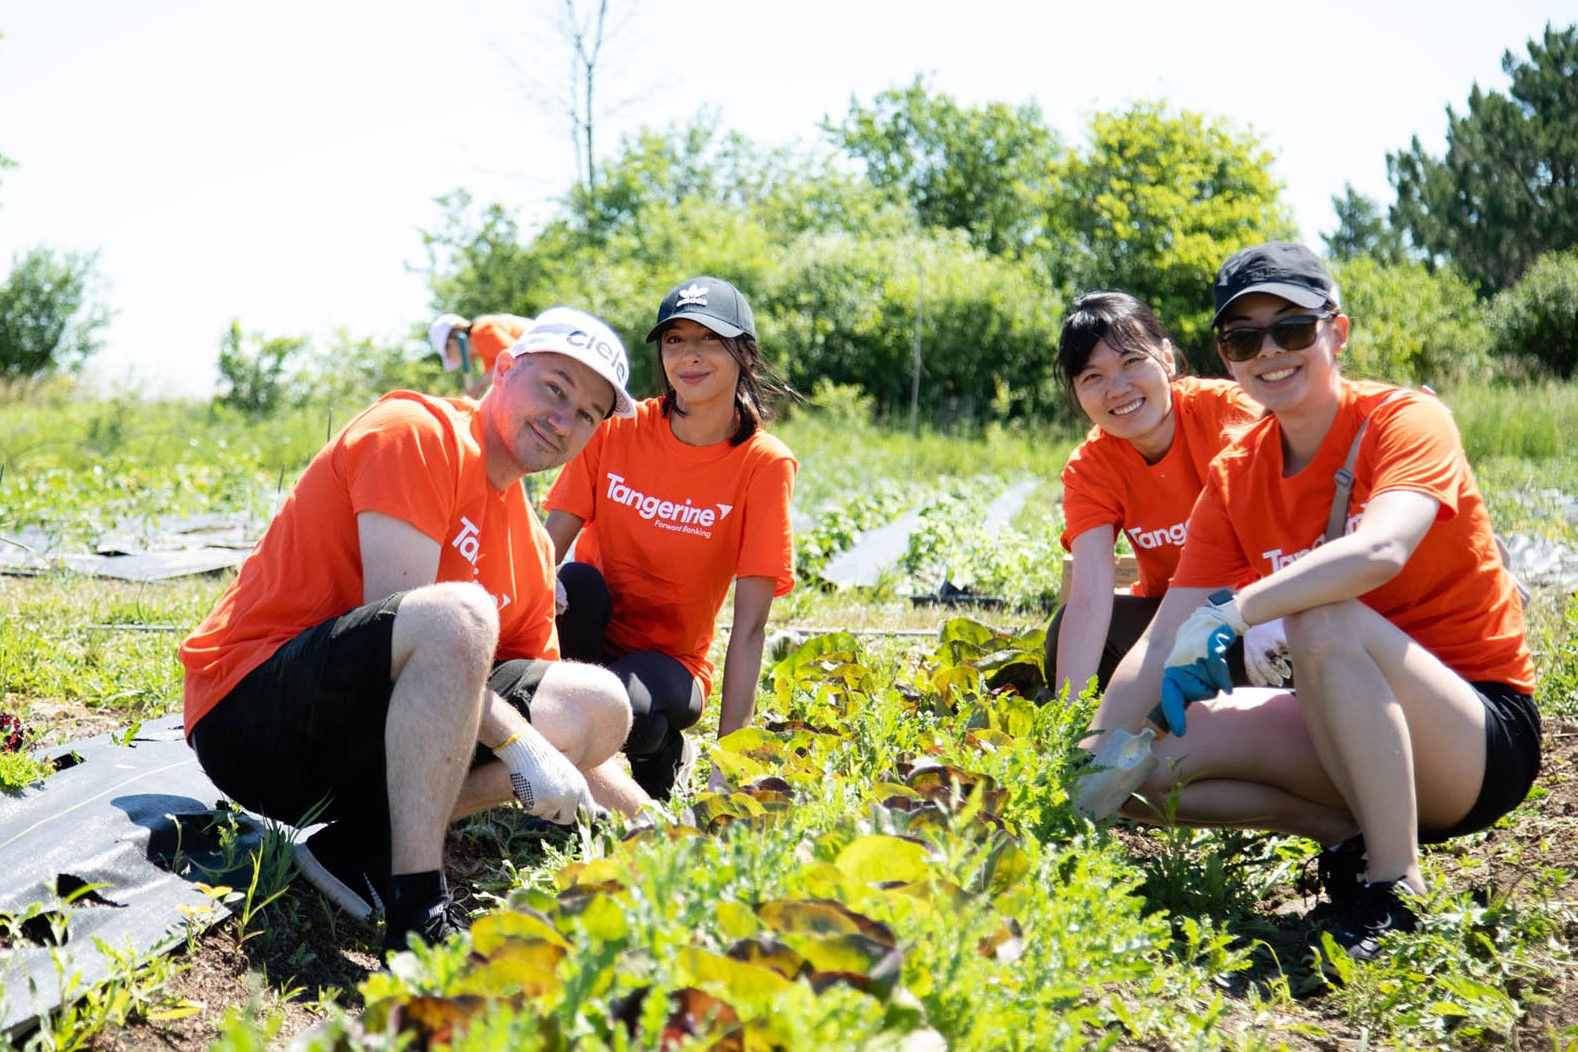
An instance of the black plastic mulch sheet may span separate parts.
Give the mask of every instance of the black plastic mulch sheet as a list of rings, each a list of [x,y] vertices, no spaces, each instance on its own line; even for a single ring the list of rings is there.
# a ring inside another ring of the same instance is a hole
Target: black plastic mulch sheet
[[[203,773],[182,736],[181,719],[175,716],[144,724],[129,741],[117,744],[118,735],[104,735],[47,752],[58,763],[55,774],[15,796],[0,794],[0,962],[0,1033],[14,1033],[126,968],[105,951],[141,963],[183,942],[192,924],[212,924],[229,913],[195,886],[200,881],[245,889],[251,877],[251,858],[262,839],[262,824],[252,816],[219,807],[222,796]],[[194,919],[181,907],[198,909]]]

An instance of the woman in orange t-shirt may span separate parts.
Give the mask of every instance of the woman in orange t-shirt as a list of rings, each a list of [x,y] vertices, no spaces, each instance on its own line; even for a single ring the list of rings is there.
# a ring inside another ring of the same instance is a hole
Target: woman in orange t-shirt
[[[1147,718],[1163,731],[1144,788],[1152,800],[1174,797],[1177,820],[1196,825],[1250,827],[1306,836],[1326,845],[1318,869],[1327,899],[1309,917],[1353,957],[1369,959],[1386,933],[1415,927],[1414,896],[1424,891],[1417,846],[1484,829],[1523,800],[1539,768],[1540,737],[1533,670],[1516,583],[1503,565],[1451,414],[1427,393],[1342,379],[1336,365],[1350,330],[1334,283],[1319,259],[1302,244],[1271,243],[1242,250],[1221,266],[1214,287],[1218,351],[1236,379],[1270,412],[1213,461],[1171,589],[1151,626],[1115,674],[1092,728],[1136,731]],[[1227,690],[1219,655],[1229,639],[1273,618],[1283,618],[1296,691]],[[1155,821],[1155,812],[1130,801],[1130,814]],[[1344,478],[1353,487],[1346,502],[1331,495]]]
[[[560,475],[547,497],[547,528],[561,561],[575,544],[575,559],[559,569],[568,602],[558,621],[563,656],[608,665],[626,684],[635,717],[625,747],[635,780],[654,798],[665,798],[687,775],[695,749],[682,731],[698,722],[715,673],[708,655],[718,616],[732,581],[736,597],[721,682],[720,736],[748,725],[753,715],[768,616],[773,599],[793,587],[793,556],[789,514],[796,461],[787,446],[764,430],[766,369],[756,342],[754,317],[743,295],[726,281],[702,275],[676,286],[663,300],[647,341],[656,341],[665,394],[639,404],[635,418],[608,421]],[[722,789],[722,777],[714,768],[708,785]]]
[[[1162,325],[1146,304],[1122,292],[1095,292],[1079,298],[1065,320],[1059,338],[1058,363],[1063,380],[1094,427],[1070,456],[1061,474],[1065,527],[1061,540],[1072,556],[1069,590],[1047,631],[1045,661],[1052,691],[1076,698],[1094,675],[1103,690],[1122,656],[1133,646],[1159,606],[1182,551],[1188,517],[1203,484],[1207,464],[1227,442],[1231,428],[1247,426],[1259,409],[1235,381],[1177,377],[1177,357]],[[1126,594],[1115,594],[1114,546],[1119,529],[1128,536],[1139,566],[1139,579]],[[1246,683],[1241,645],[1232,651],[1235,682]]]

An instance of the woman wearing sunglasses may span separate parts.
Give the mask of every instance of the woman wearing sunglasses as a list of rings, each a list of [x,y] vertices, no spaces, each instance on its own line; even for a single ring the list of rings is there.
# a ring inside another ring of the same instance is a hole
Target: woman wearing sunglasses
[[[1417,846],[1482,830],[1522,801],[1539,769],[1540,731],[1521,603],[1500,556],[1451,414],[1430,394],[1342,378],[1336,364],[1350,331],[1332,279],[1315,255],[1299,244],[1270,243],[1243,250],[1223,263],[1214,286],[1218,351],[1233,375],[1269,413],[1213,460],[1173,582],[1151,626],[1115,674],[1092,727],[1137,730],[1148,717],[1164,732],[1144,791],[1158,803],[1175,793],[1176,818],[1187,824],[1257,828],[1309,837],[1325,846],[1318,866],[1326,899],[1310,918],[1355,958],[1373,958],[1382,935],[1416,925],[1410,896],[1424,892]],[[1282,618],[1298,688],[1294,691],[1225,690],[1220,651],[1249,625]],[[1133,817],[1156,819],[1155,812],[1130,800]]]
[[[1050,687],[1059,697],[1076,698],[1094,675],[1104,690],[1115,668],[1155,614],[1182,551],[1187,519],[1202,486],[1207,464],[1227,442],[1229,430],[1246,426],[1260,410],[1235,381],[1179,377],[1176,354],[1160,322],[1146,304],[1125,292],[1094,292],[1079,298],[1065,319],[1059,338],[1058,363],[1063,382],[1094,427],[1061,471],[1065,525],[1061,541],[1072,557],[1068,593],[1048,627],[1045,660]],[[1115,594],[1114,547],[1119,530],[1127,536],[1136,556],[1140,579],[1124,594]],[[1232,650],[1235,682],[1245,683],[1241,646]]]

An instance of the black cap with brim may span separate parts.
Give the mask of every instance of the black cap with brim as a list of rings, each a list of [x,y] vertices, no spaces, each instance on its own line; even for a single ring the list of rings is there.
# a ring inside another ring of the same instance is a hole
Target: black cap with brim
[[[1290,242],[1271,242],[1241,250],[1229,258],[1219,269],[1213,287],[1215,307],[1212,326],[1217,326],[1231,304],[1245,295],[1259,292],[1278,296],[1298,306],[1313,309],[1338,300],[1337,288],[1329,273],[1316,255],[1304,245]]]
[[[694,321],[703,325],[722,336],[732,338],[741,335],[745,330],[713,314],[696,310],[677,311],[662,318],[646,336],[646,342],[653,342],[661,331],[674,321],[684,319]]]
[[[731,338],[746,334],[755,337],[754,315],[743,295],[731,283],[715,277],[700,276],[679,284],[667,294],[659,307],[656,323],[646,337],[646,342],[653,342],[664,328],[676,320],[690,320],[703,325],[724,337]]]

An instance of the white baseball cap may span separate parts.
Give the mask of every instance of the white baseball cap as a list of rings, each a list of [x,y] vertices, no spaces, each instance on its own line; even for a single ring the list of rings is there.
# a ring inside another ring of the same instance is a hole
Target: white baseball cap
[[[440,316],[433,322],[428,331],[428,338],[431,345],[443,362],[445,371],[455,371],[459,366],[458,360],[452,364],[445,355],[445,348],[451,331],[457,326],[464,326],[467,320],[453,313],[447,313]]]
[[[582,362],[613,386],[615,394],[613,416],[628,417],[635,415],[634,401],[624,387],[630,374],[628,360],[621,340],[607,324],[586,312],[566,306],[556,306],[541,312],[530,327],[508,351],[513,357],[524,353],[547,352],[561,354]]]

